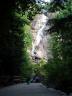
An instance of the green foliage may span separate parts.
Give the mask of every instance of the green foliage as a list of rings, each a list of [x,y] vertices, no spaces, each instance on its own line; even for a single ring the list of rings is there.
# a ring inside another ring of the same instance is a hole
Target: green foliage
[[[45,66],[47,73],[48,71],[47,76],[48,78],[46,79],[46,83],[49,87],[49,85],[55,88],[60,89],[63,91],[68,92],[66,93],[72,92],[72,75],[71,77],[72,71],[72,63],[71,65],[72,59],[72,49],[71,51],[72,47],[72,1],[70,0],[68,0],[64,7],[64,9],[60,9],[59,13],[54,20],[54,26],[52,27],[53,33],[51,33],[52,38],[51,45],[51,49],[53,57],[54,58],[49,59],[47,65]]]
[[[0,47],[0,75],[9,75],[12,79],[12,76],[16,75],[20,75],[25,78],[26,78],[31,75],[32,71],[31,61],[27,51],[28,48],[31,47],[31,42],[32,42],[31,38],[30,27],[30,23],[31,21],[34,17],[37,12],[38,8],[38,5],[37,7],[34,0],[6,0],[7,1],[2,1],[2,3],[0,5],[3,5],[1,6],[0,7],[1,12],[0,19],[1,23],[0,34],[0,44],[1,42]]]
[[[21,71],[20,75],[22,76],[22,79],[23,77],[25,81],[26,79],[31,77],[32,71],[32,67],[31,63],[32,63],[30,59],[29,54],[27,51],[30,49],[28,48],[31,48],[32,41],[31,32],[30,33],[31,29],[30,24],[30,20],[32,20],[34,15],[37,13],[35,13],[36,9],[35,6],[29,4],[29,9],[28,9],[24,12],[25,13],[21,15],[21,13],[16,13],[16,16],[20,18],[22,20],[23,24],[23,26],[21,26],[21,28],[23,32],[23,36],[24,36],[22,40],[24,43],[24,47],[22,48],[23,52],[22,58],[23,60],[21,65],[20,66],[20,73]],[[34,9],[33,10],[33,8],[34,8]],[[30,18],[30,16],[31,16],[31,17]]]
[[[31,33],[30,30],[31,32],[30,26],[25,24],[24,28],[25,34],[25,36],[24,41],[28,49],[28,46],[30,49],[32,41]]]
[[[61,38],[60,34],[59,34],[56,32],[55,32],[51,34],[51,39],[50,43],[52,44],[50,44],[53,57],[55,58],[59,58],[60,60],[61,56]]]
[[[49,4],[50,3],[46,3],[46,4],[44,8],[47,10],[52,12],[59,11],[62,9],[64,9],[65,6],[63,5],[66,3],[60,2],[61,0],[58,1],[54,0],[54,1]]]
[[[38,5],[34,4],[33,5],[29,5],[29,9],[27,10],[28,14],[27,12],[28,16],[29,21],[30,20],[33,20],[36,14],[40,12],[40,7]]]
[[[23,46],[18,46],[18,48],[21,47],[21,50],[22,50],[22,55],[20,55],[20,58],[22,56],[22,59],[19,67],[20,67],[20,74],[19,75],[21,75],[22,77],[24,77],[25,80],[29,76],[31,75],[31,71],[32,71],[31,65],[30,66],[31,62],[30,62],[30,59],[27,52],[28,47],[30,47],[31,46],[30,20],[29,19],[27,19],[27,14],[21,16],[21,14],[18,13],[15,13],[17,18],[18,18],[17,22],[15,24],[17,24],[18,21],[20,19],[21,23],[22,23],[22,26],[21,27],[19,26],[19,27],[17,27],[17,33],[15,35],[18,36],[18,38],[21,38],[20,44],[21,42],[23,42]],[[18,32],[19,27],[20,27],[19,33]],[[20,32],[22,33],[20,34]],[[15,21],[15,20],[14,20]],[[19,23],[20,24],[20,23]],[[15,26],[15,25],[14,25]],[[18,26],[18,25],[17,25]],[[19,42],[18,43],[19,43]]]
[[[43,79],[46,77],[46,71],[44,67],[46,63],[47,62],[43,59],[42,58],[38,64],[34,64],[32,65],[33,75],[36,75],[42,78]],[[43,80],[41,81],[43,82]]]
[[[32,67],[31,63],[33,62],[30,61],[29,54],[28,55],[26,50],[24,50],[23,60],[24,60],[20,67],[20,74],[26,83],[26,79],[31,77],[32,73]]]
[[[72,1],[70,0],[67,1],[69,2],[65,3],[65,7],[64,10],[60,10],[59,15],[57,15],[57,19],[65,18],[69,16],[70,15],[72,15]]]

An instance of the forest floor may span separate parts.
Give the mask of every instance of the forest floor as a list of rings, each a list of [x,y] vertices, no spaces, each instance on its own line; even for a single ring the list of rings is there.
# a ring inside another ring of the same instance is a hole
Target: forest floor
[[[66,95],[59,91],[51,88],[47,88],[43,85],[40,83],[31,83],[29,84],[23,83],[15,85],[14,85],[0,89],[0,96],[66,96]],[[71,96],[72,96],[72,95],[68,95]]]

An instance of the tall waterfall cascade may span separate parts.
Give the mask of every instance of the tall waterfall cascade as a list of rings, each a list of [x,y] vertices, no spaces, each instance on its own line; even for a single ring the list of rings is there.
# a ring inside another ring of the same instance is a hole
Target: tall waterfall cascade
[[[48,21],[49,18],[43,14],[37,14],[35,18],[32,23],[32,34],[33,38],[32,47],[32,53],[31,54],[33,59],[37,60],[43,58],[47,60],[49,57],[47,57],[52,55],[51,54],[49,50],[48,49],[49,44],[48,46],[48,40],[51,38],[49,34],[47,35],[43,34],[45,33],[46,25]],[[49,27],[51,26],[46,26]],[[48,54],[49,52],[49,55]]]
[[[43,14],[45,13],[39,14],[36,15],[34,20],[32,22],[32,31],[31,29],[32,33],[32,40],[33,38],[32,43],[32,48],[31,53],[32,59],[36,61],[37,59],[37,61],[41,59],[49,60],[47,59],[52,58],[52,54],[50,48],[50,43],[49,42],[51,38],[51,35],[47,32],[46,31],[50,29],[52,25],[48,24],[47,24],[49,20],[55,17],[56,15],[56,13],[49,13],[48,11],[47,15]],[[48,34],[45,34],[46,33]]]

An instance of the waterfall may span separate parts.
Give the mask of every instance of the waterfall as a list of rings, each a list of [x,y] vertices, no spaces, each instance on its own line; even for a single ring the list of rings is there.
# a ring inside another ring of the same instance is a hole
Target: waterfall
[[[33,60],[38,62],[39,60],[43,58],[44,59],[47,61],[51,58],[53,58],[52,53],[50,49],[50,44],[51,36],[48,32],[47,34],[47,30],[49,30],[53,25],[48,23],[49,20],[53,18],[55,18],[56,14],[59,14],[57,13],[59,12],[55,13],[48,12],[47,15],[43,13],[41,14],[37,14],[37,17],[33,20],[37,22],[36,23],[34,22],[33,21],[34,25],[33,27],[32,25],[33,29],[33,34],[32,32],[33,37],[32,48],[31,55],[33,59]]]
[[[45,25],[43,25],[42,28],[41,27],[37,33],[36,39],[34,44],[32,41],[32,56],[34,56],[35,51],[35,47],[36,47],[40,44],[40,40],[41,42],[44,36],[43,33],[45,31],[43,31],[45,27]]]
[[[37,47],[42,39],[43,39],[44,35],[43,36],[44,29],[46,25],[45,24],[41,27],[43,28],[39,28],[41,29],[37,32],[36,42],[35,40],[35,44]]]
[[[44,36],[44,32],[48,18],[43,14],[42,13],[40,18],[39,16],[39,20],[40,20],[38,24],[37,23],[37,27],[39,27],[38,31],[37,31],[35,40],[36,41],[32,42],[32,57],[37,56],[38,57],[42,57],[40,56],[38,55],[43,55],[43,51],[39,50],[38,52],[36,49],[38,47],[42,47],[40,48],[43,49],[43,44],[39,44],[42,42],[43,42]],[[40,46],[40,45],[41,45],[42,46]],[[36,51],[37,51],[37,52],[36,53]],[[38,54],[37,55],[37,53],[38,53]]]
[[[41,14],[37,14],[35,18],[32,23],[32,33],[33,39],[32,46],[31,55],[34,61],[35,60],[36,61],[37,59],[37,61],[41,59],[42,58],[48,61],[48,59],[53,58],[52,55],[52,53],[50,49],[50,44],[51,36],[48,32],[47,34],[47,30],[48,30],[54,25],[48,23],[50,22],[47,22],[51,19],[55,18],[55,17],[59,12],[54,13],[56,12],[52,13],[54,12],[47,12],[46,10],[42,9],[41,12]],[[42,0],[44,1],[48,1],[52,2],[54,0]],[[37,0],[35,1],[39,1],[41,0]]]

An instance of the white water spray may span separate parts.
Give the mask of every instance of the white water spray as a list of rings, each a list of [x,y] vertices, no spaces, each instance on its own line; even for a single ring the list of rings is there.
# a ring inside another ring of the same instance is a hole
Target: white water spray
[[[35,43],[36,47],[37,46],[40,44],[40,40],[41,42],[44,36],[43,34],[45,26],[44,24],[43,27],[38,31]]]
[[[38,26],[40,26],[39,30],[38,31],[36,36],[35,42],[32,42],[32,56],[34,56],[36,51],[36,47],[38,47],[40,45],[40,42],[43,40],[44,37],[44,30],[46,26],[46,23],[47,23],[47,17],[43,13],[40,19],[39,19],[40,20],[39,22],[40,22]],[[40,25],[41,25],[41,26]]]

